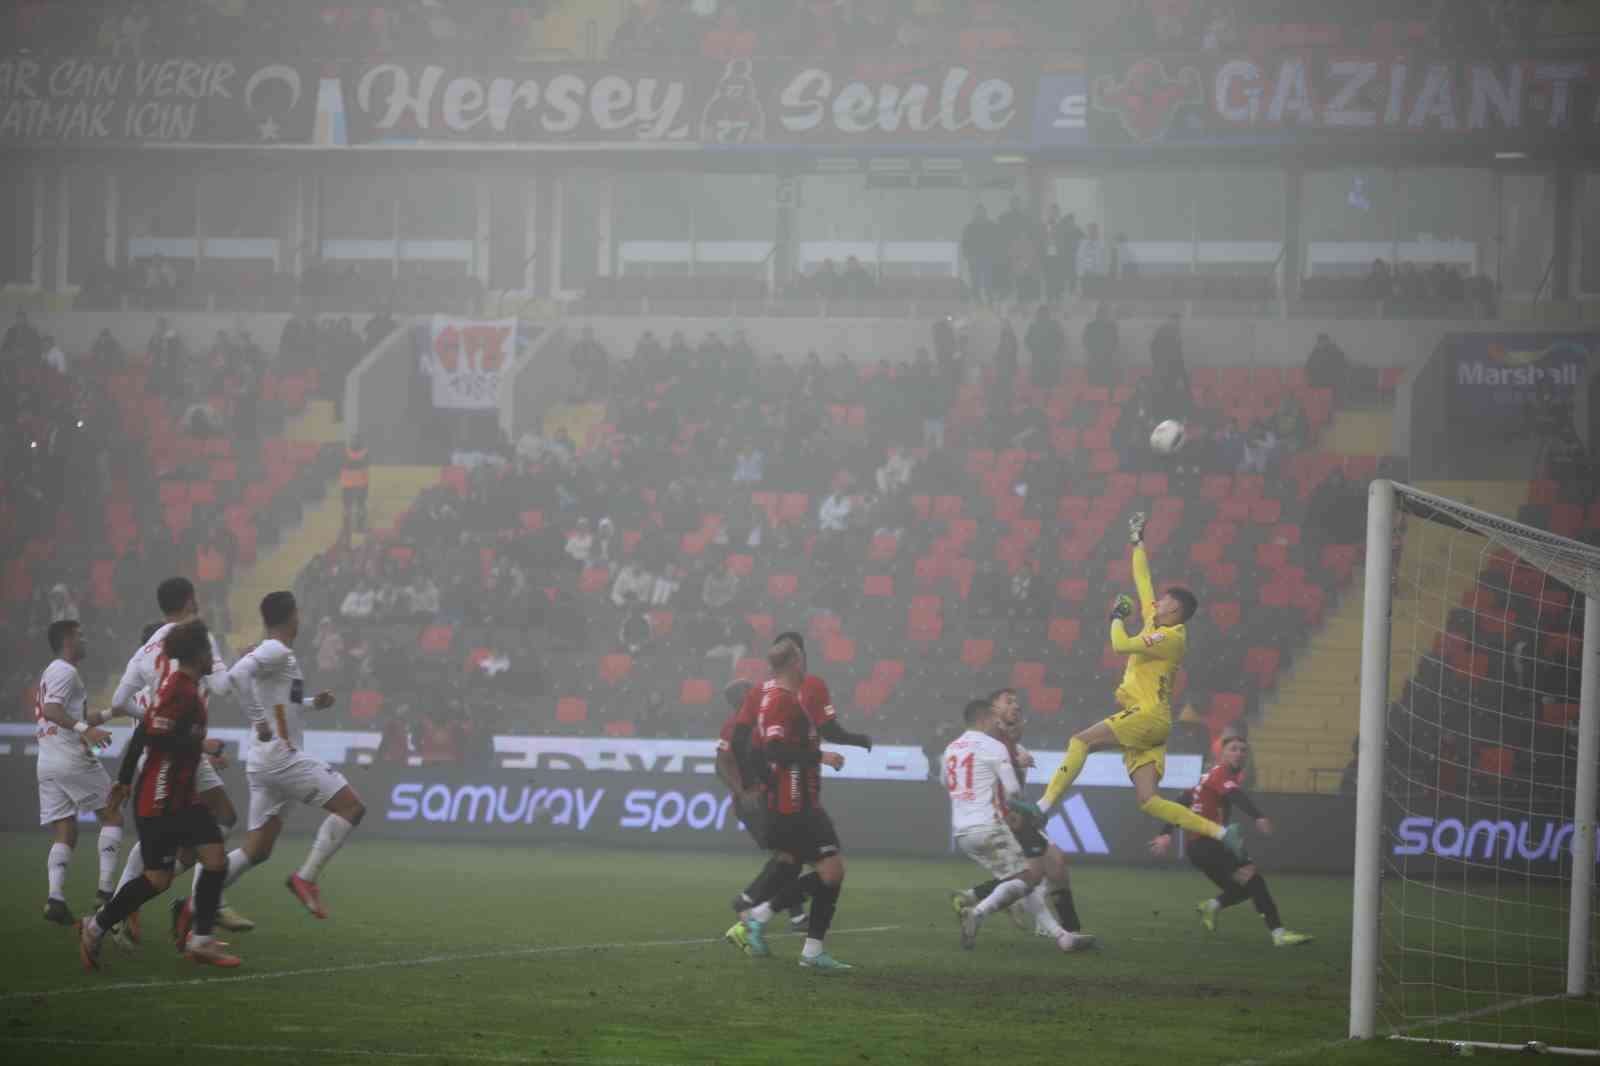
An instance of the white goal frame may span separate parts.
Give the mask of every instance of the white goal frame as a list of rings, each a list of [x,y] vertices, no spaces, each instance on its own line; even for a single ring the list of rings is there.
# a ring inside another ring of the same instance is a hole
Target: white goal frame
[[[1356,1040],[1376,1037],[1381,947],[1383,813],[1390,654],[1392,538],[1399,493],[1424,501],[1437,501],[1445,511],[1471,516],[1489,528],[1525,530],[1547,544],[1578,552],[1593,553],[1593,548],[1387,480],[1376,480],[1369,485],[1362,642],[1349,1036]],[[1571,890],[1567,943],[1566,996],[1589,996],[1588,968],[1595,869],[1597,785],[1600,777],[1600,595],[1586,595],[1578,725],[1578,750],[1574,796]],[[1600,1050],[1561,1049],[1600,1056]]]

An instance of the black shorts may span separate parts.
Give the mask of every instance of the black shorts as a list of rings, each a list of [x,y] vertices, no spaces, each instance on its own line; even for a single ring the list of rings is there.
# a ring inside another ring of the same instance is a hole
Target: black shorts
[[[1191,863],[1219,887],[1224,889],[1238,884],[1233,877],[1234,872],[1253,861],[1247,854],[1243,860],[1236,859],[1220,842],[1204,837],[1188,838],[1186,844],[1187,855]]]
[[[735,812],[758,848],[764,851],[771,850],[769,842],[771,815],[764,801],[747,805],[735,800]]]
[[[1023,818],[1021,828],[1013,829],[1013,833],[1027,858],[1034,859],[1042,857],[1047,853],[1050,842],[1041,829],[1032,819]]]
[[[188,807],[174,813],[157,817],[136,819],[143,864],[149,870],[173,871],[179,848],[222,843],[223,836],[210,810],[204,807]]]
[[[770,813],[768,823],[768,847],[774,851],[786,852],[805,865],[839,853],[840,844],[831,819],[822,808],[811,808],[794,814]]]

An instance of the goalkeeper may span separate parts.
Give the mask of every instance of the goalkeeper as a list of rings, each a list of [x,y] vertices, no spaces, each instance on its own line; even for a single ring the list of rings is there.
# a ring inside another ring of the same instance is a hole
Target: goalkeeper
[[[1133,612],[1134,602],[1125,595],[1119,596],[1111,612],[1110,638],[1113,651],[1128,657],[1125,673],[1115,695],[1119,711],[1074,736],[1038,807],[1046,815],[1081,773],[1091,749],[1116,746],[1122,749],[1125,767],[1134,786],[1139,809],[1162,823],[1180,826],[1192,834],[1220,841],[1236,858],[1243,859],[1243,842],[1237,825],[1224,826],[1158,794],[1158,785],[1165,771],[1166,742],[1172,726],[1171,701],[1173,681],[1187,651],[1186,623],[1197,611],[1197,599],[1191,590],[1177,585],[1167,588],[1158,601],[1155,596],[1143,539],[1145,516],[1137,513],[1131,518],[1132,570],[1142,611],[1142,626],[1137,635],[1129,636],[1123,623]]]

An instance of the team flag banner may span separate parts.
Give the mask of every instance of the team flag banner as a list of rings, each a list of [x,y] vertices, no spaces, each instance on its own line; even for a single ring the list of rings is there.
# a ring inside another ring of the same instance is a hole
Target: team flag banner
[[[257,60],[204,58],[128,59],[15,55],[0,58],[0,145],[153,145],[200,144],[265,146],[309,143],[315,126],[320,71],[298,63]]]
[[[427,345],[420,358],[421,370],[431,380],[433,403],[436,408],[456,410],[488,410],[497,408],[502,373],[517,352],[518,322],[515,318],[495,320],[475,320],[435,314],[426,333]]]

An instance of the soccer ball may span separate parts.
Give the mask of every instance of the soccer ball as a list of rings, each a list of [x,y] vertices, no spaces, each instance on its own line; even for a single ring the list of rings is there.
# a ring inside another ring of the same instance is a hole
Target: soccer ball
[[[1150,436],[1150,447],[1158,453],[1165,455],[1173,454],[1182,448],[1186,438],[1185,426],[1180,422],[1168,419],[1156,426]]]

